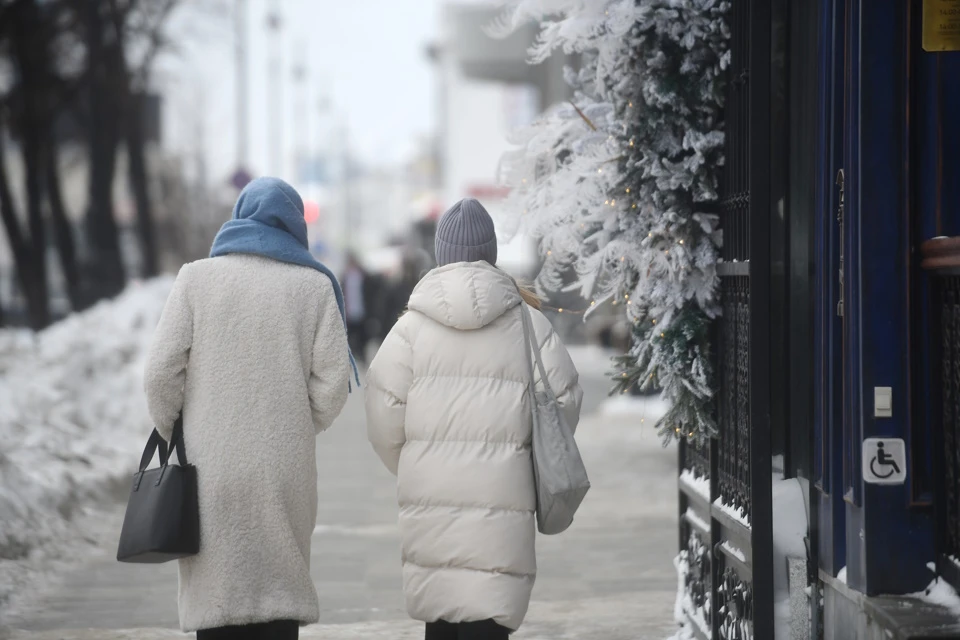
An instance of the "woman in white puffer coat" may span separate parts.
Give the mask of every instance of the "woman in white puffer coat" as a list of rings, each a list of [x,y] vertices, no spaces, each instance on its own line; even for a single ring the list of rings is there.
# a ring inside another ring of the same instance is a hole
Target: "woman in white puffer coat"
[[[531,451],[532,421],[521,307],[524,295],[509,276],[495,267],[497,246],[493,221],[477,200],[465,199],[446,212],[438,225],[436,240],[438,268],[428,273],[412,293],[408,308],[382,345],[369,370],[366,399],[369,439],[385,464],[398,478],[399,523],[402,540],[403,583],[409,615],[427,623],[426,640],[502,639],[520,626],[527,611],[536,573],[535,544],[535,493]],[[545,316],[533,309],[531,316],[549,382],[571,427],[578,423],[582,393],[575,365]]]

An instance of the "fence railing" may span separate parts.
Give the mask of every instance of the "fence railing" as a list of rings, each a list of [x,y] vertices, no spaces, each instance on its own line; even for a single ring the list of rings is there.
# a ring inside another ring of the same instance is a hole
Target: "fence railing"
[[[960,589],[960,238],[934,238],[922,245],[923,267],[932,274],[932,329],[937,338],[932,345],[936,354],[933,375],[940,399],[938,434],[940,458],[937,462],[942,472],[936,493],[938,532],[937,541],[938,553],[937,570],[955,588]]]

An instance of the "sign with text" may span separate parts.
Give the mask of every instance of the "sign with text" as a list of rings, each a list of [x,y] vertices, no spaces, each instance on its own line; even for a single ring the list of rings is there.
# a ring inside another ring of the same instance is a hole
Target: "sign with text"
[[[923,0],[922,36],[922,46],[925,51],[931,52],[960,51],[960,0]]]
[[[864,440],[862,451],[862,472],[864,481],[871,484],[884,484],[891,485],[904,483],[906,479],[906,457],[904,440],[895,438],[869,438]]]

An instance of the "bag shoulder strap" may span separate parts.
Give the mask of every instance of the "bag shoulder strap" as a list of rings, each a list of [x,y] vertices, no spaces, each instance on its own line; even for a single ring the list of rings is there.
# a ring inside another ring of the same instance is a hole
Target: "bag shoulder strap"
[[[530,403],[532,415],[533,427],[535,431],[538,429],[539,418],[537,408],[536,387],[536,383],[534,371],[532,351],[536,350],[535,338],[530,335],[534,332],[530,326],[531,322],[525,307],[525,303],[521,302],[520,309],[521,320],[523,329],[525,358],[527,364],[528,378],[528,383],[527,387]]]
[[[531,316],[528,305],[522,302],[521,307],[525,333],[527,337],[528,349],[528,363],[531,357],[530,352],[532,351],[544,388],[553,396],[553,391],[550,386],[545,367],[543,363],[540,348],[536,336]],[[535,385],[533,374],[533,367],[531,362],[530,367],[531,379]]]

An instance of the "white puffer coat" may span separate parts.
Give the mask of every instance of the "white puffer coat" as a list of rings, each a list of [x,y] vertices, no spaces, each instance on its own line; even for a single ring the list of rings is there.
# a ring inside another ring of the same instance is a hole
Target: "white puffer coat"
[[[485,262],[451,264],[428,273],[412,294],[408,311],[393,328],[370,367],[366,399],[369,439],[388,468],[398,475],[399,522],[402,539],[403,580],[408,612],[417,620],[458,622],[491,619],[510,629],[518,629],[526,613],[535,579],[535,495],[531,453],[532,423],[519,294],[511,278]],[[575,365],[546,317],[533,310],[533,324],[549,379],[571,426],[577,425],[582,394]]]

